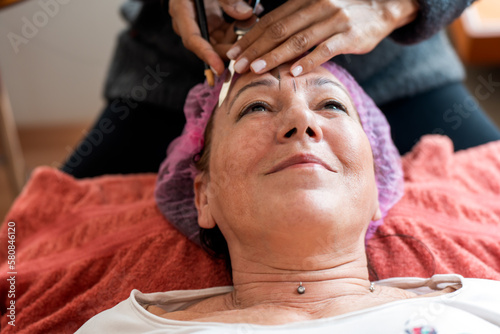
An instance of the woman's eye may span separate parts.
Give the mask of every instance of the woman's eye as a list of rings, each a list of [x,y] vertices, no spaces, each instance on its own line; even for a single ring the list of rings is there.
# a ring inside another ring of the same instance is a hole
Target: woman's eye
[[[257,112],[261,112],[270,110],[270,109],[267,104],[266,104],[262,102],[255,102],[246,107],[240,112],[239,117],[240,118],[245,115],[250,113]]]
[[[258,105],[254,105],[248,108],[251,112],[262,111],[263,111],[267,110],[267,107],[261,104],[256,104]]]
[[[336,110],[344,112],[347,112],[347,108],[341,103],[337,101],[331,100],[333,101],[327,101],[323,106],[324,109]]]

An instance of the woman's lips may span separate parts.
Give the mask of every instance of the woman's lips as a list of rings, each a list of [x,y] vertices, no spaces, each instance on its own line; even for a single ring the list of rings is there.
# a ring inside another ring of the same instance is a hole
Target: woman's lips
[[[319,158],[313,155],[309,154],[299,154],[286,159],[278,164],[269,171],[266,175],[270,174],[286,169],[286,168],[295,166],[302,167],[298,165],[319,165],[328,170],[334,173],[334,171],[329,165]]]

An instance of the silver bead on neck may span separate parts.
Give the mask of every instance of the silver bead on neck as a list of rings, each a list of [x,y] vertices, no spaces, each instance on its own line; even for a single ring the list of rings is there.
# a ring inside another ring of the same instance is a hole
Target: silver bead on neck
[[[297,292],[300,294],[304,294],[305,292],[305,288],[302,284],[302,282],[299,282],[299,287],[297,288]],[[369,292],[370,291],[372,294],[375,290],[375,286],[374,282],[370,282]]]
[[[302,286],[302,282],[300,282],[299,285],[298,289],[297,287],[297,292],[300,294],[304,294],[305,292],[305,287]]]

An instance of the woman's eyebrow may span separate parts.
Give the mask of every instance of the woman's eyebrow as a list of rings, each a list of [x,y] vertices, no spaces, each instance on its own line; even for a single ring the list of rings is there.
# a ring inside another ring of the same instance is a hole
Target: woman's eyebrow
[[[306,86],[315,86],[332,85],[341,89],[350,97],[350,95],[344,87],[340,84],[334,81],[324,77],[316,77],[311,79],[306,80]]]
[[[267,79],[264,79],[260,80],[254,81],[248,84],[241,88],[233,98],[230,103],[228,110],[228,114],[237,98],[246,90],[255,87],[262,86],[271,87],[276,85],[277,81],[275,80]]]

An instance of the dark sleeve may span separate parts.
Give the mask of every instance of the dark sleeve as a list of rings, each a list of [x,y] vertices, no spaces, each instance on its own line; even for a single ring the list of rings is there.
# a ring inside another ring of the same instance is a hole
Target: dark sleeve
[[[417,0],[419,7],[419,13],[414,21],[394,31],[390,36],[396,42],[404,44],[413,44],[429,38],[436,33],[449,24],[455,19],[460,16],[463,11],[475,0]]]

